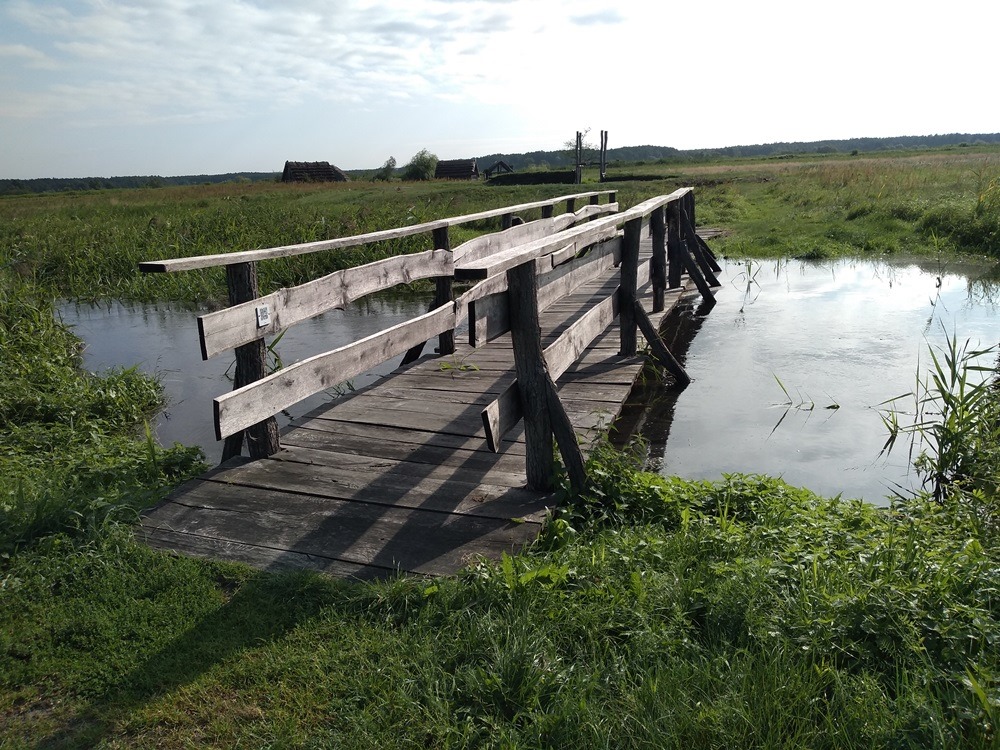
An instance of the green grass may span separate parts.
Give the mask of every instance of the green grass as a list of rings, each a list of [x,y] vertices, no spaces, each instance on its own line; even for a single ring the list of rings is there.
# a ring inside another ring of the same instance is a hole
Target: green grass
[[[608,479],[631,488],[628,502],[643,519],[622,524],[581,511],[546,546],[498,563],[481,563],[455,579],[432,582],[413,578],[375,584],[344,584],[309,574],[267,575],[237,567],[168,557],[134,544],[121,528],[85,544],[62,535],[47,538],[14,558],[3,572],[4,605],[0,611],[0,734],[9,746],[104,747],[276,746],[281,747],[995,747],[1000,626],[998,560],[961,507],[915,502],[885,511],[854,501],[827,500],[767,478],[735,476],[714,485],[638,475],[611,459]]]

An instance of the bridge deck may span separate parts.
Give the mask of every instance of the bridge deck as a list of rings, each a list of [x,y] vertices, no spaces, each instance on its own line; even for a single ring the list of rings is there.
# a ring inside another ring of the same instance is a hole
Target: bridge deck
[[[452,574],[478,556],[498,557],[535,540],[555,495],[525,489],[524,444],[520,430],[506,437],[497,455],[487,449],[480,413],[514,378],[509,334],[477,349],[459,343],[455,355],[426,357],[367,388],[316,409],[284,430],[281,451],[266,460],[235,459],[184,486],[143,517],[138,534],[149,545],[191,555],[245,562],[264,569],[309,568],[340,577],[378,578],[400,571],[429,575]],[[643,357],[620,358],[617,323],[607,330],[558,381],[560,396],[585,449],[617,418],[645,361]],[[616,269],[604,279],[587,284],[542,312],[543,345],[618,283]],[[668,311],[681,296],[677,291],[666,294]],[[665,312],[650,316],[658,327]],[[650,287],[643,301],[651,311]]]

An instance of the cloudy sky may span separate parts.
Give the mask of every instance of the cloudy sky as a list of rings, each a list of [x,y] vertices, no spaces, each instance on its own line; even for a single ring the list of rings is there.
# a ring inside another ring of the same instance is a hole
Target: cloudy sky
[[[807,0],[696,0],[277,0],[0,0],[0,178],[189,174],[280,170],[285,160],[327,160],[347,169],[377,167],[392,154],[402,164],[423,147],[446,159],[561,147],[578,129],[610,130],[610,146],[652,144],[689,148],[834,138],[1000,131],[1000,103],[995,90],[1000,3],[993,0],[939,2],[876,0],[818,3]]]

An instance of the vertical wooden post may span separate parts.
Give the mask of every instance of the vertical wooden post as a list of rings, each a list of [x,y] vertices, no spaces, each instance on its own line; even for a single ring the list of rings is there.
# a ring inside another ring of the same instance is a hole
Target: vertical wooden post
[[[609,193],[608,198],[608,203],[612,203],[616,202],[616,193],[617,192],[613,191]]]
[[[684,266],[682,256],[684,251],[681,230],[681,217],[680,202],[676,200],[668,203],[666,207],[668,278],[668,288],[674,289],[679,287]]]
[[[667,282],[666,275],[667,262],[666,253],[666,236],[667,230],[666,226],[665,209],[661,207],[651,213],[651,229],[652,243],[651,276],[653,291],[653,312],[662,312],[665,305],[665,290]]]
[[[566,201],[566,212],[571,213],[575,212],[576,198],[568,198]]]
[[[547,406],[547,387],[545,382],[544,355],[541,340],[537,294],[536,262],[532,260],[507,271],[510,324],[517,380],[525,423],[527,485],[534,489],[550,489],[553,477],[553,430]]]
[[[511,228],[513,219],[513,213],[506,213],[501,216],[501,229],[504,230]]]
[[[449,302],[454,302],[453,283],[453,276],[435,278],[436,287],[434,303],[435,309]],[[439,353],[443,355],[455,353],[455,345],[454,330],[443,331],[439,336]],[[451,250],[448,226],[433,230],[434,249]]]
[[[582,184],[582,153],[583,149],[582,145],[583,141],[583,134],[577,130],[576,137],[575,164],[575,184]]]
[[[552,218],[554,211],[554,204],[549,204],[541,208],[541,218]]]
[[[594,195],[590,197],[589,204],[592,205],[599,205],[600,197],[599,195]],[[589,220],[592,221],[596,220],[599,217],[596,215],[592,215]]]
[[[234,381],[234,390],[266,377],[266,346],[262,338],[235,348],[236,366]],[[226,269],[227,283],[230,305],[240,304],[258,298],[259,292],[256,264],[250,262],[227,265]],[[276,453],[280,448],[276,421],[273,416],[245,431],[251,458],[262,458]],[[226,438],[222,458],[223,462],[242,453],[244,430]]]
[[[637,298],[637,274],[642,225],[642,217],[625,222],[620,267],[621,278],[619,289],[620,341],[620,355],[625,356],[634,356],[637,351],[637,324],[634,308],[634,304]]]

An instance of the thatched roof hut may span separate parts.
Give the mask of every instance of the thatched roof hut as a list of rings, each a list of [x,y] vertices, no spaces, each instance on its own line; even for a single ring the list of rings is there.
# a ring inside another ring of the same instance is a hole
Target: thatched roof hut
[[[465,159],[463,160],[439,160],[436,166],[434,175],[436,179],[456,179],[469,180],[478,179],[480,175],[475,159]]]
[[[348,176],[340,169],[326,161],[318,162],[300,162],[286,161],[282,175],[282,182],[345,182],[349,180]]]

